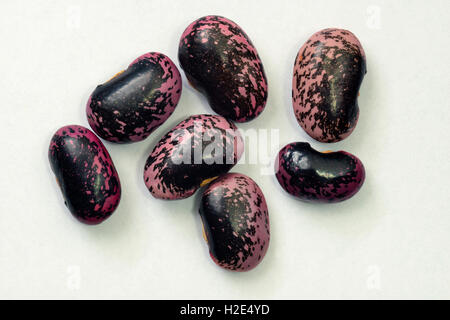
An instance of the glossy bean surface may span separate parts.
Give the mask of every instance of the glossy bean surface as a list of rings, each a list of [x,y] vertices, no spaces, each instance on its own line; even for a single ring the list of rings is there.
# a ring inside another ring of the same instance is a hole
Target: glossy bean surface
[[[205,95],[212,109],[220,115],[237,122],[244,122],[252,120],[264,110],[267,99],[267,82],[262,62],[255,48],[246,33],[234,22],[221,16],[206,16],[195,21],[188,26],[182,35],[179,45],[179,51],[178,55],[180,64],[192,86],[197,89]]]
[[[269,246],[270,236],[270,227],[268,210],[265,198],[259,186],[250,177],[236,173],[229,173],[220,177],[209,185],[203,193],[200,208],[200,213],[203,223],[206,240],[208,244],[211,257],[216,264],[223,268],[235,271],[247,271],[256,267],[263,259]]]
[[[366,72],[366,59],[364,51],[359,41],[354,34],[349,31],[341,29],[326,29],[316,33],[307,40],[298,53],[295,61],[292,88],[293,107],[296,118],[301,127],[312,137],[321,142],[336,142],[344,139],[349,136],[356,126],[359,116],[358,96],[360,87]]]
[[[147,188],[154,197],[164,199],[180,199],[189,197],[201,186],[215,178],[227,172],[237,163],[243,152],[243,140],[237,128],[233,123],[221,116],[202,114],[192,116],[179,123],[163,137],[155,147],[147,159],[144,170],[144,178]]]
[[[121,187],[119,177],[109,154],[103,144],[95,134],[85,127],[73,125],[60,128],[52,137],[48,153],[51,168],[55,175],[66,204],[71,213],[80,221],[87,224],[98,224],[108,218],[119,205],[121,194]]]
[[[111,142],[124,143],[141,141],[146,138],[157,128],[168,119],[177,106],[182,90],[182,83],[181,76],[176,66],[168,57],[160,53],[152,52],[141,56],[131,63],[128,68],[94,90],[87,103],[86,112],[89,124],[94,131],[102,138]]]
[[[365,178],[365,170],[361,161],[355,156],[344,151],[332,152],[319,152],[313,149],[308,143],[302,142],[295,142],[287,145],[281,149],[278,155],[276,173],[276,177],[282,188],[290,194],[303,200],[317,202],[339,202],[348,199],[357,193],[363,185]]]

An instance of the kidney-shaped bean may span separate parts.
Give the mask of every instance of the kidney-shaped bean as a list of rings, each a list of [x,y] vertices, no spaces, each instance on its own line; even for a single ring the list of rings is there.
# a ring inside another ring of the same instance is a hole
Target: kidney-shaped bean
[[[168,57],[160,53],[152,52],[141,56],[131,63],[128,68],[94,90],[87,104],[86,110],[88,121],[92,129],[102,138],[112,142],[123,143],[140,141],[146,138],[157,128],[168,119],[177,106],[182,90],[181,76],[176,66]]]
[[[145,164],[144,175],[145,184],[154,197],[164,199],[180,199],[189,197],[200,187],[217,177],[227,172],[237,163],[243,152],[243,140],[237,128],[233,123],[221,116],[204,114],[191,116],[177,125],[162,138],[150,154]]]
[[[121,189],[119,177],[109,154],[101,141],[87,128],[76,125],[70,125],[60,128],[52,137],[48,153],[49,161],[69,210],[77,219],[86,224],[97,224],[108,218],[118,206],[121,195]]]
[[[332,152],[319,152],[313,149],[308,143],[300,142],[296,142],[287,145],[279,151],[276,167],[276,177],[281,186],[290,194],[303,200],[318,202],[337,202],[345,200],[351,197],[357,193],[363,184],[365,177],[365,170],[361,161],[355,156],[344,151]]]
[[[250,177],[236,173],[228,173],[213,181],[206,189],[203,194],[199,211],[202,219],[205,238],[208,244],[211,257],[216,264],[223,268],[235,271],[247,271],[256,267],[263,259],[269,246],[270,230],[268,210],[264,195],[258,185]]]
[[[293,106],[296,118],[301,127],[313,138],[322,142],[334,142],[342,140],[351,134],[355,127],[359,116],[359,108],[357,99],[359,94],[359,89],[366,72],[366,59],[364,51],[358,39],[350,31],[339,29],[326,29],[316,33],[308,39],[299,51],[295,61],[292,88]]]
[[[179,45],[179,51],[178,55],[181,67],[185,72],[187,78],[192,85],[205,95],[212,109],[219,114],[236,122],[244,122],[252,120],[263,111],[267,100],[267,82],[262,63],[256,50],[249,38],[239,26],[232,21],[220,16],[206,16],[195,21],[188,26],[182,35]]]

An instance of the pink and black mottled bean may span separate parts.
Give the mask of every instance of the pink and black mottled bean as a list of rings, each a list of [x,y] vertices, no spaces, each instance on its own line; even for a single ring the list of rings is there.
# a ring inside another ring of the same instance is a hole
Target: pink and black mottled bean
[[[195,21],[188,26],[182,35],[179,45],[179,51],[178,55],[181,67],[185,72],[187,78],[192,85],[205,95],[212,109],[220,115],[237,122],[244,122],[252,120],[263,111],[267,100],[267,82],[262,63],[256,50],[249,38],[241,28],[232,21],[220,16],[206,16]]]
[[[73,215],[80,221],[87,224],[98,224],[108,218],[118,206],[121,195],[121,189],[119,177],[109,154],[103,144],[92,131],[84,127],[76,125],[71,125],[60,128],[52,137],[48,154],[50,163],[65,200],[65,204]]]
[[[203,193],[199,210],[203,224],[206,238],[213,261],[221,267],[235,271],[248,271],[257,266],[263,259],[269,246],[270,234],[270,228],[268,210],[264,195],[258,185],[250,178],[242,174],[234,173],[229,173],[222,176],[210,184]]]
[[[111,142],[124,143],[140,141],[146,138],[157,128],[168,119],[177,106],[182,90],[182,82],[180,73],[172,61],[165,55],[153,52],[145,54],[136,59],[126,70],[118,74],[107,82],[97,87],[89,99],[86,109],[88,121],[91,127],[100,137]]]
[[[349,31],[341,29],[326,29],[316,33],[308,39],[299,51],[295,61],[292,92],[294,113],[300,126],[313,138],[322,142],[337,142],[349,136],[355,127],[359,116],[359,108],[357,100],[360,86],[366,72],[366,59],[364,51],[358,39]]]
[[[243,140],[236,126],[230,121],[221,116],[204,114],[191,116],[178,124],[161,139],[147,159],[144,171],[144,177],[145,183],[151,194],[156,198],[173,200],[186,198],[192,195],[206,181],[226,173],[237,163],[243,152]]]
[[[361,161],[355,156],[349,153],[343,151],[333,152],[319,152],[313,149],[308,143],[302,142],[295,142],[287,145],[281,149],[278,155],[278,161],[276,169],[276,176],[278,181],[285,191],[294,196],[306,201],[319,202],[339,202],[348,199],[357,193],[363,184],[365,177],[365,170]]]

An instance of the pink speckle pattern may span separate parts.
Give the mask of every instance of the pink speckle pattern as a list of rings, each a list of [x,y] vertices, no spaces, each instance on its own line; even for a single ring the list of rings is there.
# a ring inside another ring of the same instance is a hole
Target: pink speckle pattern
[[[64,197],[67,206],[73,215],[82,222],[88,224],[97,224],[108,218],[114,211],[120,202],[121,192],[120,181],[117,172],[110,156],[103,144],[95,134],[87,128],[77,125],[69,125],[61,128],[55,133],[51,141],[48,154],[50,163]]]
[[[220,177],[211,183],[203,193],[200,211],[210,252],[211,257],[216,264],[223,268],[234,271],[249,271],[256,267],[263,259],[268,249],[270,240],[270,228],[269,215],[266,201],[262,191],[254,180],[245,175],[237,173],[229,173]]]
[[[156,198],[170,200],[187,198],[193,194],[204,180],[215,177],[228,171],[240,159],[244,148],[242,136],[239,131],[233,123],[221,116],[204,114],[191,116],[177,125],[162,138],[148,157],[144,170],[144,181],[151,194]],[[180,150],[190,149],[193,157],[198,150],[203,150],[215,134],[221,136],[219,147],[223,150],[224,160],[222,164],[207,164],[207,159],[202,158],[200,163],[174,163],[173,159],[184,153]],[[201,136],[205,138],[202,143]],[[231,158],[227,157],[227,152]]]
[[[181,76],[177,68],[170,58],[160,53],[152,52],[142,55],[134,60],[124,72],[120,73],[104,84],[97,87],[87,102],[86,111],[88,121],[92,129],[101,137],[109,141],[118,143],[137,142],[143,140],[167,120],[174,111],[179,101],[182,91],[182,83]]]
[[[330,28],[322,30],[312,35],[300,49],[295,61],[292,88],[292,98],[295,115],[300,126],[313,138],[322,142],[336,142],[344,139],[349,136],[355,127],[359,116],[359,108],[357,102],[357,98],[360,86],[366,70],[366,62],[365,53],[359,41],[354,34],[347,30]]]
[[[327,203],[344,201],[352,197],[359,191],[363,184],[365,179],[365,169],[360,159],[348,152],[342,151],[323,153],[317,151],[311,148],[309,144],[302,142],[298,142],[288,144],[280,150],[276,164],[275,171],[277,180],[285,191],[294,196],[304,201],[321,202]]]
[[[247,122],[257,117],[264,109],[266,104],[268,86],[262,62],[255,48],[246,33],[234,22],[221,16],[206,16],[195,21],[188,26],[183,33],[179,45],[179,57],[180,63],[190,83],[207,97],[209,103],[214,111],[225,117],[237,122]]]

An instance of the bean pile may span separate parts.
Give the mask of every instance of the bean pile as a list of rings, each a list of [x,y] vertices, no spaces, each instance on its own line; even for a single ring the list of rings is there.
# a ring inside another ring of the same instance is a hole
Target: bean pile
[[[203,226],[203,232],[212,260],[220,267],[235,271],[247,271],[256,267],[263,259],[269,247],[270,229],[268,208],[263,192],[254,180],[243,174],[229,172],[240,159],[244,150],[244,140],[236,124],[253,120],[263,112],[268,98],[268,85],[263,65],[256,49],[247,35],[235,22],[220,16],[205,16],[191,23],[182,34],[179,44],[178,59],[189,83],[205,97],[216,115],[208,114],[193,115],[180,122],[162,137],[148,157],[143,172],[144,182],[153,198],[171,200],[186,199],[202,188],[199,212]],[[50,164],[69,210],[80,221],[87,224],[98,224],[109,218],[119,205],[121,194],[121,184],[112,159],[99,137],[113,143],[132,143],[144,140],[171,116],[178,104],[182,91],[182,79],[179,71],[171,59],[162,53],[150,52],[135,59],[129,67],[95,89],[89,98],[86,107],[87,120],[93,131],[78,125],[70,125],[60,128],[51,139],[48,153]],[[366,57],[360,42],[350,31],[339,29],[326,29],[313,34],[300,49],[295,60],[292,85],[292,98],[294,113],[299,125],[315,140],[325,143],[340,141],[350,135],[355,128],[359,115],[358,97],[359,89],[366,71]],[[316,202],[338,202],[348,199],[357,193],[365,179],[364,165],[357,157],[344,151],[316,151],[307,142],[292,142],[281,149],[275,162],[275,175],[282,188],[291,195],[305,201]]]

